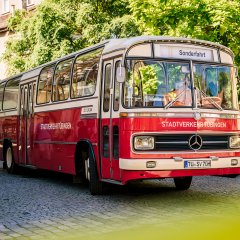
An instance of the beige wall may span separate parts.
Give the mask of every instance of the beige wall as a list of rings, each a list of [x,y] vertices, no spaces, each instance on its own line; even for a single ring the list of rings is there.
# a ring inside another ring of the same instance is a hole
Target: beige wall
[[[6,19],[12,14],[8,13],[5,13],[3,10],[3,0],[0,0],[0,80],[6,78],[6,65],[1,59],[3,52],[4,54],[5,48],[5,44],[7,41],[10,34],[7,30],[6,27]],[[21,9],[23,8],[23,4],[22,0],[9,0],[10,6],[10,12],[12,13],[14,9]],[[32,5],[27,6],[27,10],[32,10],[35,8],[34,6],[39,4],[42,0],[31,0]],[[13,4],[14,6],[14,7],[12,6]]]
[[[13,10],[13,5],[15,9],[22,9],[23,7],[23,1],[21,0],[9,0],[10,10],[11,13]],[[6,14],[3,9],[3,0],[0,0],[0,15],[2,14]],[[36,5],[41,4],[39,3],[43,0],[31,0],[31,3],[33,3],[29,6]]]
[[[5,33],[0,33],[0,80],[4,79],[6,76],[6,66],[2,60],[1,59],[2,55],[5,50],[5,44],[8,38],[8,32],[3,32]]]

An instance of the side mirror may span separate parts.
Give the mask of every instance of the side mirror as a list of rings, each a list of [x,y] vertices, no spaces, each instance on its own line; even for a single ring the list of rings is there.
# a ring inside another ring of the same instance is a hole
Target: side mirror
[[[124,83],[126,74],[126,71],[125,67],[121,66],[119,66],[118,68],[117,66],[116,78],[117,82],[122,83]]]
[[[239,79],[238,76],[238,67],[236,66],[234,67],[235,71],[235,76],[238,80]]]
[[[187,74],[190,73],[190,70],[188,66],[182,66],[181,68],[181,72],[186,74],[187,72]]]

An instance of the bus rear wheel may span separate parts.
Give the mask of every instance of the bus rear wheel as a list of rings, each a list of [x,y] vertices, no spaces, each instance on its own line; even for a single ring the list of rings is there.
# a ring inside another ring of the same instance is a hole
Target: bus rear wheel
[[[8,173],[16,173],[17,167],[17,166],[14,161],[12,148],[11,146],[7,146],[5,153],[4,160],[5,158],[5,166],[6,168]]]
[[[190,188],[192,180],[192,177],[177,177],[179,178],[174,178],[174,180],[175,186],[177,190],[186,190]]]

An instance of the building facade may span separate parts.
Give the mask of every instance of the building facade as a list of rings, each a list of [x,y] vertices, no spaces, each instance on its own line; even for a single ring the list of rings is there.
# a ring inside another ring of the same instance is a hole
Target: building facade
[[[6,76],[6,64],[1,59],[2,55],[5,51],[5,47],[6,43],[8,40],[10,35],[15,34],[8,30],[7,21],[9,17],[13,14],[15,10],[20,9],[25,9],[29,11],[31,11],[35,9],[37,4],[38,4],[42,1],[40,0],[0,0],[0,80],[4,79]]]

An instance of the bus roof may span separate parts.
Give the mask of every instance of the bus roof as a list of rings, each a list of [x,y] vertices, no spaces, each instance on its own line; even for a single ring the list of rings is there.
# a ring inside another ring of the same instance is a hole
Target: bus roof
[[[139,36],[135,37],[116,39],[112,39],[106,40],[92,46],[82,49],[78,51],[46,63],[24,72],[17,75],[2,80],[1,82],[6,81],[10,79],[17,78],[22,76],[22,80],[37,76],[40,72],[43,67],[52,64],[57,63],[58,61],[73,57],[81,53],[88,52],[89,50],[104,46],[103,55],[116,51],[129,49],[131,46],[142,43],[157,42],[178,43],[193,44],[205,46],[220,49],[225,51],[233,57],[233,52],[228,48],[220,44],[208,41],[188,38],[179,37],[159,36]]]
[[[194,44],[199,45],[216,48],[223,50],[227,52],[231,55],[233,56],[233,52],[230,49],[223,45],[216,43],[208,41],[195,39],[179,37],[161,36],[139,36],[137,37],[126,38],[118,39],[110,39],[108,43],[107,43],[103,53],[107,53],[123,49],[127,49],[134,45],[141,43],[158,42],[177,43]]]

